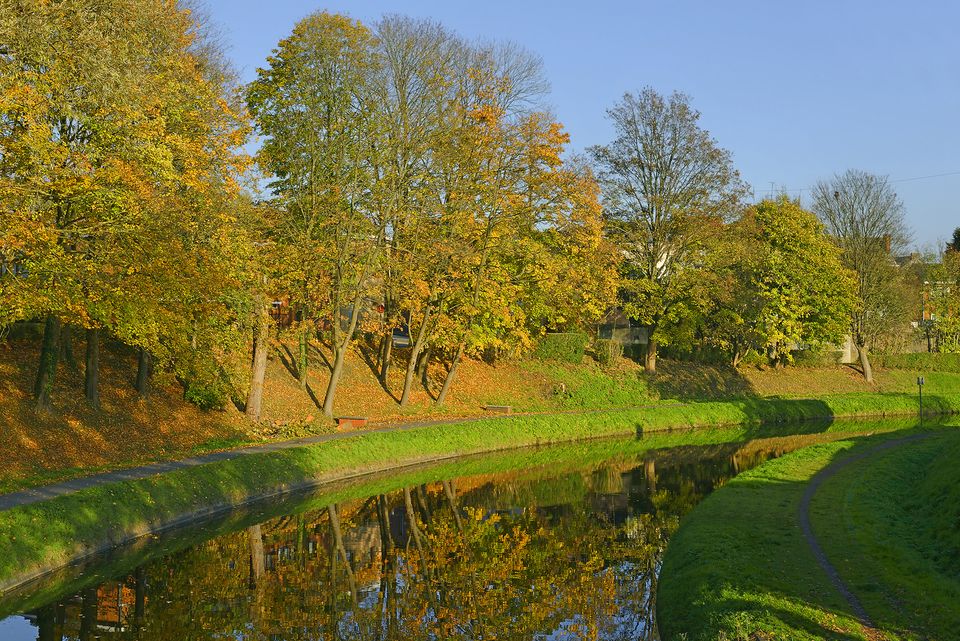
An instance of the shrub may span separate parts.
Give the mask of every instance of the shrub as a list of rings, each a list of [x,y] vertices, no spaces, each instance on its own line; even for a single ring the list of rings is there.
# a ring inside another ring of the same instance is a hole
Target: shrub
[[[872,356],[873,365],[884,368],[893,369],[952,372],[960,372],[960,354],[952,353],[935,353],[922,352],[918,353],[896,354],[876,354]]]
[[[537,358],[541,360],[554,360],[576,364],[582,361],[589,338],[584,332],[566,332],[564,333],[548,333],[539,342],[533,354]]]
[[[594,352],[596,359],[602,366],[607,367],[616,363],[622,358],[624,351],[623,344],[619,341],[607,339],[600,339],[595,342]]]
[[[184,393],[184,398],[189,402],[204,410],[208,410],[223,409],[230,398],[230,391],[229,386],[218,380],[206,382],[191,382],[187,384]]]
[[[794,363],[799,366],[812,367],[828,367],[840,364],[842,354],[839,350],[810,348],[793,352]]]
[[[768,360],[766,356],[758,351],[750,348],[741,359],[739,363],[740,366],[762,366],[767,364]]]

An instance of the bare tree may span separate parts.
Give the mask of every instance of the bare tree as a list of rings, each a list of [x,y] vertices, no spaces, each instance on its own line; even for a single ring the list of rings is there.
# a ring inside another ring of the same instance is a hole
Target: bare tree
[[[893,257],[908,246],[910,235],[905,223],[903,204],[886,179],[863,171],[851,169],[828,180],[819,182],[814,188],[813,209],[824,223],[829,233],[842,250],[842,259],[845,265],[856,273],[860,304],[851,317],[851,338],[857,350],[864,377],[869,383],[873,378],[868,349],[878,337],[895,326],[900,317],[896,283],[899,279]]]
[[[615,137],[611,144],[590,148],[602,187],[605,214],[625,253],[625,308],[630,315],[648,327],[649,335],[645,367],[648,372],[656,371],[658,331],[672,317],[688,296],[690,285],[697,280],[688,276],[698,263],[700,251],[707,235],[720,228],[719,222],[734,213],[747,188],[733,167],[731,157],[698,123],[700,115],[691,105],[689,97],[679,92],[666,98],[651,88],[645,88],[637,95],[628,93],[606,113],[614,125]]]

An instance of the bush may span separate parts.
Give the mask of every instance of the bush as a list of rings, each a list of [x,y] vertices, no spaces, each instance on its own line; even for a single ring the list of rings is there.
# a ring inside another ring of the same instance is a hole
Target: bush
[[[872,361],[875,366],[892,369],[950,372],[960,373],[960,354],[952,353],[935,353],[922,352],[918,353],[896,354],[878,354],[872,355]]]
[[[769,362],[767,357],[759,351],[750,348],[744,355],[739,362],[739,366],[752,366],[756,367],[765,365]]]
[[[840,364],[842,354],[839,350],[829,349],[805,349],[792,352],[795,365],[807,367],[828,367]]]
[[[595,342],[594,353],[597,360],[602,366],[607,367],[616,363],[622,358],[624,351],[623,345],[620,341],[605,339],[600,339]]]
[[[184,393],[185,400],[195,405],[203,410],[215,410],[223,409],[230,399],[230,391],[229,386],[225,385],[222,381],[214,381],[208,382],[191,382],[187,384]]]
[[[566,332],[564,333],[549,333],[542,338],[534,351],[533,355],[540,360],[554,360],[576,364],[581,364],[589,338],[584,332]]]

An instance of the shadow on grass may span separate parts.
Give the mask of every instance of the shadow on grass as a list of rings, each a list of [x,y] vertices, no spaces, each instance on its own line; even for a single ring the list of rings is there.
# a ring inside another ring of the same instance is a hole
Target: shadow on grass
[[[781,459],[773,460],[730,482],[723,490],[712,495],[689,515],[673,538],[664,560],[658,595],[658,619],[660,632],[664,641],[726,638],[767,639],[814,638],[841,640],[865,638],[865,631],[852,609],[821,566],[799,525],[799,509],[810,478],[823,468],[893,439],[902,438],[903,432],[895,434],[849,436],[837,441],[803,449]],[[820,537],[828,562],[832,562],[830,540]],[[889,589],[877,581],[877,590]],[[887,632],[903,633],[883,626]],[[907,430],[910,435],[921,431]]]
[[[292,377],[299,380],[299,369],[296,363],[296,361],[288,345],[284,344],[280,344],[277,348],[276,352],[282,364]]]
[[[662,360],[656,374],[649,376],[648,385],[662,399],[693,400],[711,400],[744,398],[756,396],[756,392],[751,382],[735,368],[728,366],[693,364],[676,361]]]
[[[358,341],[359,351],[364,362],[383,391],[391,397],[397,404],[401,400],[393,392],[381,377],[379,367],[376,362],[375,353],[374,349],[365,341]]]

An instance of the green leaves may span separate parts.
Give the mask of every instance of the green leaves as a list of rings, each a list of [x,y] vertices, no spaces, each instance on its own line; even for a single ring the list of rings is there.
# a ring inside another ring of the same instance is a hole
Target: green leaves
[[[729,262],[720,268],[726,272],[731,289],[716,302],[723,312],[714,319],[722,347],[742,350],[752,348],[764,351],[773,361],[792,360],[791,352],[806,345],[839,344],[848,331],[848,318],[856,303],[854,276],[840,263],[840,253],[814,215],[802,209],[797,202],[783,196],[775,200],[766,200],[747,210],[738,222],[729,229],[721,252]]]

